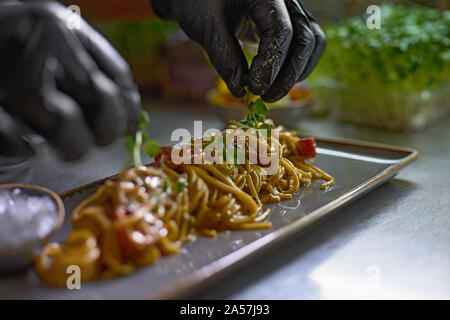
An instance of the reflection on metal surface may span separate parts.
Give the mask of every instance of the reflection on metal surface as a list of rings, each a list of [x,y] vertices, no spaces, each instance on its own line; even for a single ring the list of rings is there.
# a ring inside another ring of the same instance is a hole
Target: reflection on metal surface
[[[425,298],[417,292],[404,290],[382,281],[382,269],[377,269],[377,265],[369,265],[366,269],[362,268],[356,272],[348,272],[348,265],[333,265],[326,262],[310,274],[310,279],[316,283],[320,288],[323,299],[414,299],[421,299]]]
[[[372,162],[383,164],[393,164],[397,162],[398,162],[398,160],[386,159],[377,158],[373,157],[355,154],[333,150],[329,149],[317,148],[317,152],[321,154],[324,154],[332,156],[337,157],[347,158],[361,161]]]
[[[287,213],[292,211],[298,209],[301,203],[301,200],[299,199],[296,200],[294,200],[295,205],[291,205],[288,203],[282,202],[278,204],[278,208],[279,207],[283,209],[279,213],[283,216]],[[288,202],[292,202],[290,201],[285,201]]]

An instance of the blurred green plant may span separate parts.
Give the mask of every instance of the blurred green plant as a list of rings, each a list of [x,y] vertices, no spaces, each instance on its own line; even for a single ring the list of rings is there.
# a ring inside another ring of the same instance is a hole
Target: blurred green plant
[[[153,19],[151,20],[132,22],[123,22],[101,23],[98,27],[101,31],[111,42],[118,50],[121,54],[126,55],[133,54],[136,52],[142,51],[145,49],[152,51],[159,48],[165,44],[167,35],[179,28],[176,22],[157,19]]]
[[[308,80],[317,103],[334,112],[339,119],[361,124],[401,130],[423,126],[433,119],[438,118],[448,110],[450,95],[450,11],[441,12],[435,9],[411,5],[400,5],[386,4],[381,6],[381,29],[369,29],[366,24],[367,16],[352,17],[337,24],[330,24],[323,27],[327,38],[327,47],[321,61]]]
[[[133,72],[136,81],[144,86],[153,81],[158,77],[157,73],[161,60],[161,51],[165,48],[167,35],[180,28],[176,22],[157,19],[133,22],[110,22],[97,25],[98,28],[103,34],[129,63]]]
[[[318,66],[311,76],[312,79],[326,76],[353,88],[390,89],[398,91],[417,91],[441,87],[446,82],[450,81],[450,11],[439,12],[438,10],[419,6],[409,6],[386,4],[381,7],[381,29],[369,29],[366,25],[366,16],[361,16],[348,19],[339,24],[325,25],[325,33],[327,37],[327,48]]]

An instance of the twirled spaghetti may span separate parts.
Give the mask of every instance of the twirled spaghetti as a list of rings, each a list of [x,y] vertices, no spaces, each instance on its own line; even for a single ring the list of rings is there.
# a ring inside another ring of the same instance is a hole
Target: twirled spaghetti
[[[326,181],[320,188],[327,188],[335,182],[333,178],[307,161],[315,156],[315,141],[311,139],[300,139],[294,131],[289,132],[267,120],[274,133],[268,138],[254,137],[270,153],[276,153],[280,162],[275,173],[268,174],[266,167],[258,163],[251,163],[247,152],[242,164],[226,163],[220,164],[210,163],[174,165],[170,158],[171,148],[162,148],[154,166],[139,166],[120,173],[116,179],[106,181],[93,195],[81,203],[71,214],[73,230],[65,244],[50,244],[45,247],[36,263],[36,272],[45,283],[52,285],[65,285],[67,276],[66,269],[70,264],[81,267],[82,282],[130,274],[138,267],[151,264],[161,256],[177,253],[183,242],[188,241],[197,235],[214,236],[216,232],[225,230],[270,228],[269,210],[263,210],[263,204],[290,199],[299,188],[314,179],[321,179]],[[277,146],[276,151],[272,150],[271,144]]]

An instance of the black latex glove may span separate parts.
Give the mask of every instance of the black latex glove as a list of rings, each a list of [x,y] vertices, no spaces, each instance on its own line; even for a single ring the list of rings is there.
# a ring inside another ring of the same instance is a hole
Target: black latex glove
[[[272,102],[278,100],[288,93],[295,83],[304,79],[310,74],[318,62],[325,47],[325,37],[319,26],[303,8],[299,0],[152,0],[152,4],[156,13],[164,18],[175,19],[190,38],[201,44],[208,54],[212,63],[226,83],[233,95],[240,97],[244,96],[246,84],[252,93],[262,96],[265,101]],[[238,27],[244,19],[251,19],[256,25],[261,37],[257,54],[254,59],[249,70],[243,53],[235,35]]]
[[[27,4],[0,5],[0,154],[11,156],[23,153],[25,145],[21,139],[23,124],[46,138],[53,147],[59,151],[64,158],[68,160],[78,158],[94,143],[101,145],[107,144],[119,136],[134,129],[137,123],[140,106],[140,97],[127,63],[103,37],[82,19],[79,29],[70,28],[67,22],[68,12],[64,6],[52,1]]]

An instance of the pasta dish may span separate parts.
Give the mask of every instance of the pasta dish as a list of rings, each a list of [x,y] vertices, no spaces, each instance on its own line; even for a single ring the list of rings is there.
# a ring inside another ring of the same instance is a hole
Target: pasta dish
[[[270,137],[257,135],[245,137],[243,146],[245,150],[242,163],[228,163],[217,164],[208,162],[206,152],[199,154],[203,161],[199,164],[176,164],[171,157],[174,147],[161,147],[153,165],[135,167],[120,173],[116,178],[108,180],[90,197],[78,205],[71,214],[73,229],[64,244],[48,243],[37,260],[35,267],[38,276],[49,285],[65,285],[67,277],[66,269],[70,265],[80,266],[82,282],[127,275],[139,267],[150,265],[162,256],[176,254],[184,242],[191,241],[198,235],[211,237],[224,230],[243,230],[270,228],[270,209],[264,209],[263,205],[289,199],[303,186],[307,185],[314,179],[323,179],[322,190],[334,185],[334,178],[313,165],[312,161],[316,155],[314,138],[300,138],[295,131],[288,131],[269,120],[264,119],[259,124],[270,129]],[[279,164],[273,174],[268,174],[266,164],[250,162],[251,152],[249,145],[252,138],[268,153],[278,157]],[[190,148],[197,143],[207,146],[206,139],[191,142]],[[230,124],[228,129],[237,129],[239,125]],[[239,143],[232,141],[235,147]],[[244,127],[244,133],[249,129]]]

